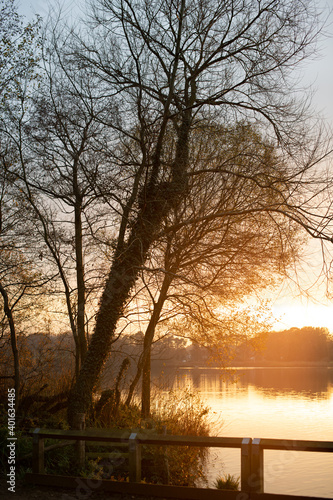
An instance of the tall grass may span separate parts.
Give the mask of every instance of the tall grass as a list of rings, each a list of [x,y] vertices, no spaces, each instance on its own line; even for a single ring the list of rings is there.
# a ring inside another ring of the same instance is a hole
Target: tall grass
[[[223,477],[221,477],[217,478],[214,484],[215,489],[226,490],[239,490],[239,478],[233,475],[228,474]]]
[[[142,420],[141,418],[139,406],[134,404],[129,407],[120,404],[116,414],[107,405],[102,409],[100,424],[104,427],[111,428],[127,428],[144,429],[151,428],[157,433],[166,433],[173,435],[205,436],[209,434],[209,414],[210,410],[201,400],[199,394],[187,389],[183,391],[161,391],[154,394],[151,406],[152,411],[149,419]],[[202,448],[168,446],[170,447],[144,446],[143,451],[144,459],[142,464],[143,476],[147,481],[156,482],[167,482],[174,485],[192,486],[199,482],[207,482],[204,471],[204,466],[208,451]]]
[[[205,436],[209,435],[209,425],[208,420],[210,409],[202,401],[199,394],[186,389],[183,391],[170,391],[155,397],[155,409],[152,415],[157,430],[165,429],[167,433],[176,435]],[[168,461],[170,481],[171,484],[187,486],[194,486],[199,482],[203,482],[207,483],[204,467],[207,456],[207,449],[203,448],[189,447],[179,447],[171,446],[166,448],[164,452]]]

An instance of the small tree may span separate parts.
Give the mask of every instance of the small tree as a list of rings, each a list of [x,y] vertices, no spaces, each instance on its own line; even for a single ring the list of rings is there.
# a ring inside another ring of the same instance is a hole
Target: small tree
[[[33,224],[36,240],[35,247],[43,264],[45,274],[53,272],[53,296],[49,295],[50,303],[56,296],[58,310],[60,303],[65,302],[65,310],[61,308],[61,314],[66,314],[75,343],[77,376],[87,351],[90,317],[94,317],[97,291],[103,278],[103,251],[99,248],[106,227],[113,222],[105,217],[107,194],[103,185],[113,183],[112,175],[107,172],[105,164],[109,149],[107,144],[111,136],[104,131],[108,128],[95,118],[104,112],[103,102],[83,77],[84,70],[78,71],[65,56],[66,39],[61,36],[56,21],[54,27],[44,31],[39,85],[11,122],[11,138],[19,158],[10,166],[10,172],[15,178],[25,204],[29,209],[29,218]]]
[[[37,49],[38,45],[38,20],[32,24],[24,25],[22,19],[18,14],[14,0],[0,1],[0,51],[1,55],[0,64],[0,255],[0,291],[2,299],[4,313],[9,325],[9,335],[13,358],[16,395],[16,407],[19,401],[20,377],[20,364],[14,313],[14,309],[26,293],[28,288],[36,285],[38,279],[34,272],[31,272],[29,259],[25,254],[22,238],[22,218],[24,214],[24,208],[20,203],[20,197],[14,186],[14,179],[10,173],[10,166],[17,160],[17,152],[11,139],[11,120],[17,109],[22,105],[27,86],[36,79],[36,65],[38,61]]]
[[[41,306],[41,298],[45,292],[48,279],[42,278],[34,261],[34,257],[29,250],[29,224],[25,223],[26,212],[15,188],[9,181],[5,165],[3,163],[2,180],[2,191],[0,199],[0,205],[2,220],[0,235],[0,291],[4,316],[2,321],[1,344],[2,349],[6,343],[7,337],[10,341],[14,370],[14,375],[0,376],[5,378],[12,377],[14,380],[16,396],[16,404],[18,408],[21,387],[19,346],[17,336],[23,329],[27,331],[31,330],[32,324],[37,321],[35,314]],[[29,327],[26,316],[28,309],[30,323]]]

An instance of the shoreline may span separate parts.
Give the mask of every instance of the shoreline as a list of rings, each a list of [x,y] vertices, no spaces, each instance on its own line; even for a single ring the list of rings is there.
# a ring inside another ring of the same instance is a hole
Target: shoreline
[[[244,368],[313,368],[322,368],[333,369],[333,362],[296,362],[298,363],[290,362],[277,362],[279,361],[273,362],[264,361],[258,362],[235,362],[231,365],[223,367],[219,366],[199,364],[186,364],[182,365],[176,364],[169,364],[165,363],[162,367],[163,371],[170,369],[175,370],[197,369],[204,370],[228,370]],[[156,362],[156,364],[153,362],[152,370],[159,370],[160,368]]]

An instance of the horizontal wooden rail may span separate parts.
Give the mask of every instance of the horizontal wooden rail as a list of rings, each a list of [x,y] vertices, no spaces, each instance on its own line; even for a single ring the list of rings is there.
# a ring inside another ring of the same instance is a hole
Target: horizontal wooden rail
[[[129,480],[133,483],[141,483],[141,445],[174,446],[212,447],[225,448],[240,448],[241,462],[241,490],[247,497],[264,493],[264,450],[285,450],[315,452],[333,452],[333,442],[297,440],[269,439],[229,437],[189,436],[154,435],[149,431],[139,431],[122,430],[110,431],[101,429],[67,430],[36,429],[31,433],[33,437],[33,477],[44,474],[44,442],[47,438],[68,440],[83,442],[87,441],[94,444],[108,445],[113,444],[127,444],[128,448],[129,472]],[[112,452],[109,456],[113,456]]]
[[[90,494],[98,489],[109,492],[152,498],[157,497],[176,499],[193,500],[222,500],[250,500],[249,495],[236,491],[223,491],[215,489],[210,489],[176,486],[169,486],[154,484],[149,484],[131,483],[105,480],[95,481],[79,478],[64,476],[34,474],[28,473],[26,476],[27,482],[42,485],[67,488],[73,490],[74,493],[78,493],[75,498],[90,498]],[[303,500],[314,500],[313,498]],[[293,498],[289,500],[295,500],[295,496]],[[275,498],[272,500],[281,500]]]
[[[94,441],[99,442],[103,441],[108,442],[126,442],[127,444],[130,434],[134,431],[126,430],[114,430],[110,431],[101,429],[70,430],[52,429],[40,429],[38,428],[28,433],[33,436],[38,434],[40,438],[62,439],[71,440],[76,440],[80,439],[86,441]]]
[[[92,480],[76,477],[27,473],[26,478],[27,482],[40,485],[66,488],[71,489],[76,499],[85,498],[90,498],[91,493],[97,490],[143,497],[194,500],[296,500],[327,500],[327,498],[300,496],[277,494],[270,494],[266,493],[260,494],[237,491],[187,487],[177,486],[169,486],[154,484],[148,484],[132,483],[104,480]]]
[[[299,440],[289,440],[277,439],[262,438],[260,441],[260,445],[263,449],[272,450],[279,450],[284,449],[296,451],[322,452],[327,452],[332,453],[333,451],[332,445],[333,443],[328,441],[321,441]]]
[[[98,443],[102,442],[109,443],[127,443],[132,433],[136,433],[136,438],[141,444],[162,445],[160,446],[171,445],[205,447],[219,447],[240,448],[242,443],[243,438],[225,437],[195,436],[158,435],[153,435],[147,431],[137,430],[120,430],[110,431],[101,429],[67,430],[36,429],[30,432],[33,436],[37,434],[41,438],[63,439],[70,440],[83,440]]]
[[[226,437],[192,436],[173,436],[169,435],[145,436],[138,433],[137,435],[137,439],[140,444],[161,445],[165,446],[169,445],[176,446],[209,447],[237,448],[241,448],[243,438]]]

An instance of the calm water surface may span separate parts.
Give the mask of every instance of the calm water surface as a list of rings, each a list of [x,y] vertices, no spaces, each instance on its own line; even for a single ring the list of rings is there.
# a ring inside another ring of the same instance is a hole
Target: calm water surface
[[[215,369],[186,368],[178,371],[171,383],[174,389],[178,388],[193,387],[200,391],[202,398],[212,409],[212,434],[231,437],[273,438],[333,441],[333,369],[327,368],[240,368],[236,370],[236,381],[223,381],[219,371]],[[333,498],[333,453],[298,452],[285,450],[275,451],[266,450],[264,454],[264,491],[268,493],[283,493]],[[240,475],[240,451],[231,449],[215,450],[211,449],[208,468],[208,478],[211,486],[217,476],[226,473]]]

